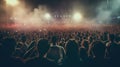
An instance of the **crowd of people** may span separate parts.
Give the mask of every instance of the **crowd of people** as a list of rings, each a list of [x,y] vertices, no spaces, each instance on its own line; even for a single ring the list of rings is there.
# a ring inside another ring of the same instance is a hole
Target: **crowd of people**
[[[120,61],[120,34],[119,27],[116,31],[116,29],[109,29],[105,31],[78,30],[60,31],[59,30],[57,31],[34,31],[30,32],[16,31],[0,31],[0,67],[119,67]]]

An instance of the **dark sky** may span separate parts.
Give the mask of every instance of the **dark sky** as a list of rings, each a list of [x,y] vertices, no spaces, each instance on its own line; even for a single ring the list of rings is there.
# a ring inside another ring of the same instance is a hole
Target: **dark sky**
[[[67,4],[71,4],[75,2],[85,5],[96,5],[100,3],[101,1],[105,1],[103,0],[26,0],[26,3],[28,3],[32,5],[37,6],[40,4],[41,4],[47,5],[53,7],[62,5],[64,2],[67,6]]]

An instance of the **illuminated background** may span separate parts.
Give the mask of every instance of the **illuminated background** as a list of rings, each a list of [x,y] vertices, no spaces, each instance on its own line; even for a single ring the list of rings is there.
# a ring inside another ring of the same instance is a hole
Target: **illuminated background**
[[[113,23],[115,24],[120,22],[120,0],[0,0],[0,24],[15,24],[12,26],[20,26],[24,28],[27,27],[37,27],[51,25],[56,25],[60,26],[60,24],[64,24],[66,26],[78,25],[78,26],[84,24],[84,25],[91,24],[109,24]]]

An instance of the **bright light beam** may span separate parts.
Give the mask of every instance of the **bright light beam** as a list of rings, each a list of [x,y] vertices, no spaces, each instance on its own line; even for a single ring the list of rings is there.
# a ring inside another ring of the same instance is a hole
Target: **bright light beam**
[[[79,22],[77,21],[81,21],[82,17],[82,15],[80,13],[76,12],[75,14],[74,12],[73,19],[73,20]]]
[[[11,6],[15,6],[19,4],[19,1],[17,0],[5,0],[6,4]]]
[[[51,15],[48,13],[47,13],[44,15],[45,19],[50,20],[51,19]]]

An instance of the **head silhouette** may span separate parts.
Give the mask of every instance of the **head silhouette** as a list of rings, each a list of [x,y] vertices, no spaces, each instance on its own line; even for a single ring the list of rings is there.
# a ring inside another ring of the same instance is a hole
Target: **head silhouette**
[[[21,38],[21,40],[23,43],[26,42],[27,39],[25,35],[24,34]]]
[[[55,46],[58,40],[57,36],[53,36],[52,39],[53,46],[54,44]]]
[[[48,50],[50,46],[48,43],[48,40],[44,39],[40,39],[38,43],[38,50],[41,58],[42,57],[46,54],[46,53]]]
[[[109,40],[113,42],[115,39],[115,35],[113,34],[109,34],[108,36]]]
[[[78,45],[75,40],[69,40],[67,44],[66,45],[66,54],[67,56],[73,58],[71,57],[75,58],[78,57],[79,51]]]
[[[93,45],[92,50],[96,58],[104,58],[105,52],[105,48],[106,48],[105,44],[104,44],[100,41],[97,41],[93,42]]]
[[[89,41],[87,40],[83,40],[81,44],[82,47],[86,47],[85,48],[87,51],[89,47]]]

